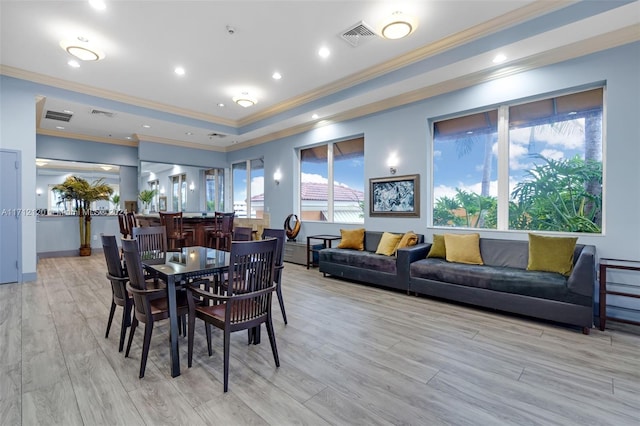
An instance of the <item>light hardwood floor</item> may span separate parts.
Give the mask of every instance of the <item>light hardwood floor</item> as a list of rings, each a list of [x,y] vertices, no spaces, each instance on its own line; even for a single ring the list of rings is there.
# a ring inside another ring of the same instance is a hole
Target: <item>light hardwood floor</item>
[[[605,333],[594,328],[588,337],[577,330],[328,278],[317,271],[286,263],[283,288],[289,323],[285,327],[274,297],[274,317],[281,367],[276,369],[265,332],[262,345],[248,346],[246,332],[235,333],[232,340],[229,393],[222,393],[222,335],[214,333],[214,355],[208,358],[202,323],[198,324],[193,368],[186,367],[186,339],[180,338],[182,376],[169,377],[168,323],[164,320],[155,328],[145,378],[137,379],[143,332],[136,333],[130,359],[118,352],[119,320],[114,320],[109,339],[104,338],[111,293],[101,252],[90,257],[43,259],[38,264],[38,282],[0,286],[0,424],[5,425],[114,425],[201,424],[224,425],[326,425],[388,425],[393,424],[424,425],[575,424],[638,425],[640,417],[640,328],[612,323]]]

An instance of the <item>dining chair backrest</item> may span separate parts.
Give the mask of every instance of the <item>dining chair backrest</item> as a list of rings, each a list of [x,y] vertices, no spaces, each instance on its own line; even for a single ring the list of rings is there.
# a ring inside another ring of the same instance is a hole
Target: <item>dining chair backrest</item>
[[[132,236],[132,232],[133,228],[137,227],[138,225],[135,215],[136,214],[132,212],[128,212],[125,214],[126,222],[126,226],[130,237]]]
[[[139,290],[147,290],[146,283],[142,262],[141,255],[139,250],[137,241],[134,239],[122,239],[122,245],[123,253],[127,267],[127,271],[129,276],[129,282],[132,287]]]
[[[127,225],[127,218],[125,214],[126,213],[118,213],[118,220],[120,235],[121,233],[122,238],[128,238],[130,235],[130,230]]]
[[[277,240],[276,256],[275,263],[276,267],[283,265],[284,252],[285,246],[286,230],[282,229],[264,228],[262,236],[263,239],[270,238],[276,238]]]
[[[232,235],[233,229],[233,223],[235,215],[235,212],[229,213],[222,213],[216,212],[216,215],[221,218],[220,221],[220,231],[225,234]]]
[[[137,227],[133,228],[133,237],[137,243],[140,258],[150,263],[155,263],[160,264],[165,262],[167,249],[167,241],[166,228],[163,226],[155,226],[151,227]]]
[[[253,240],[253,229],[250,227],[234,227],[233,232],[233,238],[231,238],[235,241],[249,241]]]
[[[183,231],[183,213],[179,212],[173,213],[159,212],[161,226],[165,226],[167,235],[170,236],[177,235],[181,235]]]
[[[103,252],[107,266],[108,277],[111,283],[113,294],[116,299],[123,301],[127,299],[126,286],[126,282],[120,279],[126,278],[127,274],[121,262],[120,258],[119,249],[117,245],[117,241],[115,235],[101,235],[101,237]]]
[[[232,242],[230,254],[230,266],[229,270],[227,291],[245,293],[263,290],[273,285],[277,241],[273,239],[250,241],[242,241]]]

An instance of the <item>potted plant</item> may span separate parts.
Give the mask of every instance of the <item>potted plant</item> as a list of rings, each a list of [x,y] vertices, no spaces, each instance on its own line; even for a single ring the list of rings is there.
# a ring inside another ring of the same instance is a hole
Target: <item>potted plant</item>
[[[90,183],[86,180],[77,176],[70,176],[64,182],[53,187],[53,190],[57,192],[61,198],[61,202],[71,201],[78,216],[79,224],[80,245],[79,252],[79,256],[87,256],[91,255],[91,203],[100,200],[108,200],[113,191],[111,187],[105,183],[102,178]]]
[[[116,213],[120,210],[119,207],[120,198],[119,194],[115,193],[111,198],[111,201],[114,205],[115,209],[114,209]]]
[[[149,211],[149,205],[153,200],[154,197],[156,193],[156,190],[152,189],[147,189],[149,190],[143,190],[139,193],[138,198],[142,201],[143,205],[143,213],[148,215]]]

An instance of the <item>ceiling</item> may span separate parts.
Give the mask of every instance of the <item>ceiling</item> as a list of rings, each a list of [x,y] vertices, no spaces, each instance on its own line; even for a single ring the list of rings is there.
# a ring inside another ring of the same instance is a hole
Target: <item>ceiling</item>
[[[638,1],[537,1],[503,0],[339,1],[331,0],[279,1],[107,1],[105,10],[92,9],[88,1],[42,1],[0,0],[1,74],[46,85],[36,103],[38,133],[50,135],[135,145],[140,140],[226,151],[258,144],[338,121],[358,117],[492,79],[634,41],[640,40],[640,6]],[[402,40],[387,40],[378,35],[382,23],[396,10],[412,16],[419,22],[413,33]],[[74,58],[59,46],[61,41],[83,38],[106,54],[102,61],[80,62],[80,68],[69,67],[68,61]],[[376,34],[359,38],[356,48],[339,36],[363,20]],[[257,104],[246,109],[232,102],[232,97],[246,91],[257,99]],[[47,111],[72,111],[68,123],[46,118]],[[323,59],[317,53],[322,46],[330,49],[331,55]],[[507,60],[497,65],[491,61],[500,52]],[[182,77],[173,72],[178,65],[186,70]],[[276,71],[283,75],[279,81],[271,77]]]

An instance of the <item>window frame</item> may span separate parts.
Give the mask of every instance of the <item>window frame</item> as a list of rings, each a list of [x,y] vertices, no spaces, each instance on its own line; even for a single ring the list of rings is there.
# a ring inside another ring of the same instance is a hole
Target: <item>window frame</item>
[[[430,183],[429,187],[431,192],[428,203],[428,221],[427,225],[428,229],[477,231],[526,233],[535,232],[547,232],[556,234],[600,236],[605,234],[605,187],[606,165],[605,155],[606,149],[606,94],[607,88],[605,84],[597,84],[578,88],[568,89],[515,100],[508,100],[495,105],[491,105],[446,116],[437,117],[429,119],[429,126],[431,134],[429,151],[430,159]],[[511,193],[509,189],[510,175],[510,132],[509,109],[521,105],[587,92],[602,89],[601,136],[601,165],[602,169],[601,202],[601,215],[600,232],[586,232],[563,230],[552,230],[520,229],[510,228],[509,217],[509,204],[511,200]],[[485,228],[461,226],[452,226],[434,225],[434,210],[436,205],[435,190],[437,185],[435,173],[436,123],[460,117],[497,110],[497,185],[498,189],[497,200],[497,223],[495,228]]]

